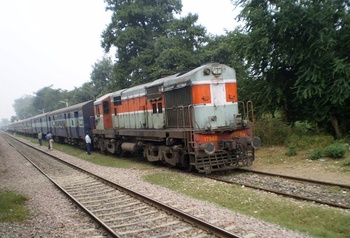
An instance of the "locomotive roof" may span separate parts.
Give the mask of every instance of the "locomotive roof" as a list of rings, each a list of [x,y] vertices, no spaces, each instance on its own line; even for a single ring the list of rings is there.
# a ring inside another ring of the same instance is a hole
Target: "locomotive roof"
[[[161,78],[151,82],[139,85],[126,89],[121,90],[106,94],[99,98],[94,102],[94,105],[98,105],[102,103],[102,101],[109,97],[113,101],[115,96],[121,96],[123,99],[128,98],[138,97],[146,95],[146,89],[158,86],[163,86],[162,90],[167,91],[184,87],[191,84],[195,84],[200,81],[210,80],[216,76],[212,73],[215,68],[222,68],[222,73],[220,74],[220,78],[227,79],[235,79],[235,73],[234,69],[226,65],[218,63],[208,63],[189,71],[179,73]],[[210,73],[207,75],[203,74],[206,69],[208,69]]]
[[[146,85],[146,88],[149,88],[163,85],[165,91],[184,87],[190,84],[194,84],[197,81],[203,81],[203,74],[205,69],[209,69],[211,73],[214,68],[222,68],[222,73],[219,77],[226,79],[235,79],[235,70],[226,65],[218,63],[208,63],[196,68],[192,70],[179,73],[162,78],[154,81]],[[215,75],[210,75],[209,77],[213,77]]]
[[[177,77],[178,73],[176,74],[167,76],[156,80],[147,84],[146,87],[147,88],[151,88],[151,87],[163,85],[164,81],[173,79]]]
[[[107,98],[111,96],[110,95],[113,93],[108,93],[100,97],[95,100],[94,105],[98,105],[102,104],[102,101]]]
[[[142,96],[146,94],[146,90],[145,88],[147,84],[148,86],[148,83],[144,84],[143,84],[127,89],[121,93],[122,98],[128,98],[129,96],[133,97]]]
[[[111,92],[110,98],[111,96],[111,100],[113,100],[113,97],[120,96],[121,96],[122,92],[123,92],[127,89],[123,89],[116,91],[112,93]]]
[[[180,88],[186,86],[190,84],[195,84],[195,82],[199,81],[203,81],[204,77],[206,77],[204,74],[204,70],[208,69],[212,73],[214,68],[221,68],[222,70],[222,74],[221,72],[220,78],[229,79],[235,79],[235,73],[234,69],[226,65],[218,63],[209,63],[204,65],[203,65],[192,70],[184,73],[177,74],[176,77],[173,77],[165,80],[163,84],[165,90],[170,90],[176,88]],[[207,76],[211,79],[216,76],[212,74],[208,74]]]

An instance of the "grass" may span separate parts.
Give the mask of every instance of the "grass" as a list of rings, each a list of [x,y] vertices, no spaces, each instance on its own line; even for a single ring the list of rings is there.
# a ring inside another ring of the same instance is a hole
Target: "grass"
[[[316,152],[314,151],[319,149],[303,149],[297,148],[297,154],[293,156],[288,155],[289,148],[282,146],[275,146],[273,147],[263,147],[258,149],[256,155],[256,159],[254,162],[255,167],[259,168],[259,166],[278,165],[286,164],[287,163],[292,165],[297,164],[306,166],[310,166],[310,161],[314,159],[309,155]],[[320,164],[327,170],[335,172],[350,172],[350,153],[348,150],[345,154],[344,158],[338,159],[334,159],[320,155],[320,158],[315,159],[313,162],[314,163]]]
[[[25,207],[25,203],[28,199],[24,196],[19,194],[17,194],[11,191],[0,191],[0,221],[3,222],[13,222],[22,221],[29,217],[29,210]]]
[[[350,231],[349,220],[350,222],[350,213],[341,210],[318,206],[310,204],[283,199],[277,196],[266,193],[259,192],[238,186],[234,186],[185,174],[180,174],[175,172],[163,173],[148,174],[143,178],[148,182],[162,186],[188,196],[213,203],[225,208],[270,222],[278,224],[284,227],[306,233],[315,237],[338,238],[342,238],[349,237]]]

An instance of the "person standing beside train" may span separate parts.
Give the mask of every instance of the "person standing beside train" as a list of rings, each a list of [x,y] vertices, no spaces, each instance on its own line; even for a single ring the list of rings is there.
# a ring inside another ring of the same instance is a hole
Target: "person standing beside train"
[[[53,149],[53,136],[49,131],[48,133],[45,137],[49,144],[48,145],[48,149],[51,150]]]
[[[90,155],[91,153],[91,138],[89,134],[90,133],[86,133],[85,139],[87,148],[87,154]]]
[[[41,131],[39,131],[38,136],[39,145],[42,146],[42,135]]]

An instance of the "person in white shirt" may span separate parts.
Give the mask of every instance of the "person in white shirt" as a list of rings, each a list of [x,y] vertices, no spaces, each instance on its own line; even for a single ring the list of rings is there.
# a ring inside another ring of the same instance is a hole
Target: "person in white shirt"
[[[89,135],[89,133],[87,133],[85,137],[85,139],[87,147],[87,154],[90,155],[91,153],[91,139]]]

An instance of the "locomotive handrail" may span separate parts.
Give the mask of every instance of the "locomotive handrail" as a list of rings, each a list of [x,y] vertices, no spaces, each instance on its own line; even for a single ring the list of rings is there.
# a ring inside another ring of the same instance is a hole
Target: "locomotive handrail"
[[[252,113],[250,113],[251,115],[251,120],[253,127],[252,125],[252,129],[254,129],[255,122],[254,111],[254,106],[252,101],[248,101],[247,104],[247,113],[248,121],[250,121],[249,118],[249,111]]]
[[[192,120],[191,113],[193,116],[195,122],[195,118],[194,115],[195,117],[194,111],[192,114],[191,112],[191,108],[194,108],[194,105],[192,104],[190,105],[188,105],[188,112],[189,128],[189,132],[190,140],[187,141],[189,141],[189,145],[190,143],[193,149],[194,148],[193,133]],[[190,150],[188,147],[188,151],[190,154]]]
[[[242,101],[238,101],[237,103],[238,105],[238,109],[240,104],[241,104],[241,106],[243,114],[243,118],[247,119],[247,115],[245,103]]]
[[[185,115],[185,108],[182,104],[180,107],[182,110],[182,119],[183,131],[185,146],[187,142],[188,141],[187,138],[186,130]],[[178,119],[178,116],[177,117]]]

